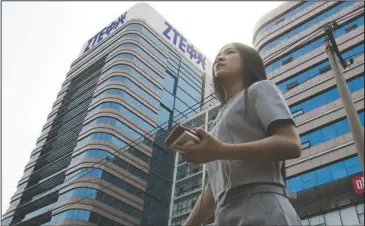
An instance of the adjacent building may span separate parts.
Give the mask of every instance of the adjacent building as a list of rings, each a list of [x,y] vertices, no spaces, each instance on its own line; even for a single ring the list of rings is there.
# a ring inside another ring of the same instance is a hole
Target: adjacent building
[[[73,62],[33,151],[8,209],[2,219],[2,225],[15,225],[19,226],[32,225],[164,225],[168,225],[175,158],[175,154],[164,145],[164,139],[173,126],[177,123],[187,119],[214,103],[204,101],[212,92],[210,76],[211,63],[191,42],[147,4],[137,4],[102,29],[85,43],[78,58]]]
[[[258,50],[264,61],[268,78],[276,83],[284,95],[294,118],[301,139],[303,152],[300,158],[292,160],[286,162],[287,179],[286,184],[289,190],[297,193],[298,198],[292,202],[301,218],[304,225],[351,225],[364,224],[364,177],[345,112],[327,56],[324,44],[324,33],[322,27],[325,23],[335,21],[334,36],[340,52],[347,62],[352,64],[343,71],[362,125],[364,125],[364,2],[356,1],[291,1],[285,3],[262,17],[256,26],[253,39],[254,47]],[[186,163],[176,156],[170,220],[171,225],[182,225],[190,212],[207,180],[204,165],[197,165]],[[216,116],[219,106],[213,106],[183,123],[188,126],[201,127],[209,130],[212,122]]]

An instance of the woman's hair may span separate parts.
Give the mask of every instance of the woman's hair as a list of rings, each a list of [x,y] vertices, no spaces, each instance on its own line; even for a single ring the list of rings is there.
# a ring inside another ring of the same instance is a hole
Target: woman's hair
[[[244,90],[245,112],[244,118],[246,119],[248,112],[248,104],[249,100],[247,95],[249,87],[256,82],[264,80],[267,80],[267,77],[264,64],[262,59],[259,54],[256,50],[246,45],[239,43],[231,43],[235,48],[239,54],[241,58],[241,65],[243,65],[243,68],[241,76],[243,80]],[[220,84],[214,72],[214,66],[213,68],[213,83],[215,91],[215,95],[220,102],[222,107],[226,104],[226,100],[224,90]],[[286,176],[285,167],[285,162],[283,162],[281,173],[284,180]]]
[[[243,66],[242,77],[244,85],[245,91],[247,93],[247,88],[251,86],[253,83],[267,79],[265,68],[263,61],[258,52],[254,49],[246,45],[239,43],[231,43],[235,48],[239,54],[241,58],[241,63]],[[215,89],[215,93],[217,98],[220,102],[222,106],[225,104],[225,95],[223,87],[219,83],[218,79],[217,79],[213,67],[213,84]]]

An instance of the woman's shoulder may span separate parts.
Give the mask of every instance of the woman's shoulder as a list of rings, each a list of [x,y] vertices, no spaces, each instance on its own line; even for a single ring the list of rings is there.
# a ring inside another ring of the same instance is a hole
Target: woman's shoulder
[[[248,88],[248,92],[250,96],[255,95],[259,92],[262,93],[266,93],[277,92],[278,90],[278,89],[275,84],[275,83],[269,80],[262,80],[254,83]]]

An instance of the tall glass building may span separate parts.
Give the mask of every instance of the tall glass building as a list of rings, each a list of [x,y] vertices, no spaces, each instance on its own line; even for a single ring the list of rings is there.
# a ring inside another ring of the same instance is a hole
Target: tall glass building
[[[205,99],[212,91],[210,76],[211,62],[179,32],[147,4],[137,4],[102,29],[85,43],[78,58],[73,62],[46,122],[14,195],[11,199],[10,207],[3,216],[2,225],[16,225],[20,226],[39,225],[164,225],[168,224],[174,168],[175,154],[164,145],[164,138],[176,123],[191,117],[214,102],[203,104]]]
[[[347,62],[354,62],[343,71],[362,125],[364,125],[364,2],[356,1],[295,1],[285,3],[262,17],[257,24],[254,32],[253,43],[265,62],[268,78],[276,83],[283,93],[293,115],[302,143],[302,154],[300,158],[292,160],[286,162],[287,179],[286,184],[288,190],[297,193],[298,198],[292,202],[301,218],[304,225],[353,225],[364,224],[364,179],[361,166],[343,106],[329,62],[324,44],[324,32],[322,27],[325,23],[335,21],[334,36],[340,52]],[[174,184],[170,214],[171,225],[182,225],[186,219],[199,195],[207,178],[203,165],[197,165],[186,163],[176,156],[175,163]],[[184,123],[189,126],[209,128],[218,111],[219,106],[215,106],[202,112]]]

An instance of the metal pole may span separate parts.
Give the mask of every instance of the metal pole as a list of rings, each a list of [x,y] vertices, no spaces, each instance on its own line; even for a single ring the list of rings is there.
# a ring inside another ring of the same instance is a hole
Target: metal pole
[[[352,99],[351,94],[349,90],[345,79],[342,72],[340,69],[335,57],[334,51],[334,47],[331,45],[330,40],[328,36],[327,35],[325,41],[326,49],[331,66],[337,85],[346,113],[346,116],[349,123],[350,129],[352,133],[354,141],[362,167],[364,174],[364,132]]]

